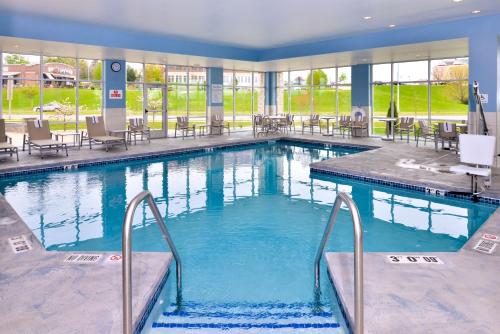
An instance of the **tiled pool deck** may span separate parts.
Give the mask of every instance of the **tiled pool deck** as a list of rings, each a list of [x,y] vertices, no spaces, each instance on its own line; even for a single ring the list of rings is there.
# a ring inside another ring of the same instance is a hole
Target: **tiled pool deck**
[[[500,291],[498,280],[500,273],[500,250],[493,255],[480,254],[471,248],[484,233],[500,234],[500,214],[498,210],[481,228],[459,253],[437,253],[444,265],[397,265],[388,263],[384,253],[365,253],[365,328],[367,333],[492,333],[500,331],[500,320],[496,315]],[[0,198],[0,318],[4,333],[121,333],[121,265],[103,260],[96,264],[64,264],[65,253],[46,252],[4,199]],[[314,164],[312,168],[317,171],[335,173],[448,190],[469,190],[469,177],[447,173],[447,166],[459,163],[457,154],[446,151],[435,152],[432,145],[416,149],[414,143],[399,142],[384,142],[377,138],[362,138],[346,139],[335,137],[289,135],[289,139],[309,140],[348,145],[366,145],[380,148]],[[107,153],[101,148],[90,150],[86,147],[71,150],[68,158],[62,155],[54,156],[41,160],[36,152],[31,157],[21,151],[19,163],[5,155],[0,157],[0,177],[25,170],[123,159],[201,149],[214,146],[237,145],[256,141],[249,133],[236,133],[229,136],[176,139],[160,139],[129,146],[128,152],[118,146]],[[172,257],[154,253],[134,253],[134,317],[136,322],[165,273]],[[352,254],[329,253],[326,257],[330,273],[349,317],[352,316],[353,295],[352,288]],[[19,254],[13,254],[7,238],[21,234],[31,236],[34,250]],[[494,199],[500,198],[500,170],[495,167],[492,185],[484,196]],[[275,139],[280,137],[264,137],[257,140]]]

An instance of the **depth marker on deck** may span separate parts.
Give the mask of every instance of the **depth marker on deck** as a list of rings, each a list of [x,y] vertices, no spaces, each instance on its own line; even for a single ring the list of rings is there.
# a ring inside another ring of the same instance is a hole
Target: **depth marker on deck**
[[[432,256],[410,255],[387,255],[386,258],[389,263],[398,264],[444,264],[444,263],[441,259],[436,256]]]
[[[31,244],[24,235],[19,235],[21,236],[12,237],[8,239],[10,245],[12,249],[15,254],[22,253],[33,249]]]

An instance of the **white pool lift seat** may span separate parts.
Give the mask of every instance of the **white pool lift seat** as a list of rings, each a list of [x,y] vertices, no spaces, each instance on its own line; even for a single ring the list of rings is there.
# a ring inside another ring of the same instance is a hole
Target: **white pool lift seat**
[[[465,134],[460,134],[459,139],[460,161],[464,164],[450,167],[450,171],[461,174],[465,174],[471,176],[471,192],[473,196],[477,196],[479,194],[478,189],[478,177],[482,177],[488,180],[491,176],[491,168],[494,162],[496,137],[492,136]]]

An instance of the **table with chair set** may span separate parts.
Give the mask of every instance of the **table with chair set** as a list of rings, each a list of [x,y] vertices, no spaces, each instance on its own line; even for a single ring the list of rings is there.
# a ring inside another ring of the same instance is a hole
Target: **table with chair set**
[[[294,116],[289,114],[281,115],[263,115],[259,114],[253,116],[252,127],[254,136],[283,133],[293,130],[295,130]]]
[[[225,129],[230,136],[230,123],[224,120],[224,116],[216,114],[210,118],[210,123],[202,124],[195,124],[190,122],[188,116],[178,116],[175,126],[174,138],[178,137],[177,136],[177,132],[181,133],[183,139],[189,136],[196,138],[196,129],[198,126],[198,136],[211,135],[223,135]]]

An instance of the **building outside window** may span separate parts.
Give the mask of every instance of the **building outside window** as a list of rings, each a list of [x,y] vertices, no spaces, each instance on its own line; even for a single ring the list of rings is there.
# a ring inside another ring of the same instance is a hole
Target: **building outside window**
[[[42,119],[51,121],[51,130],[59,130],[72,131],[85,128],[85,115],[102,115],[102,60],[82,59],[44,55],[31,55],[8,53],[1,54],[2,62],[1,72],[2,82],[2,116],[12,123],[24,123],[25,119]]]

